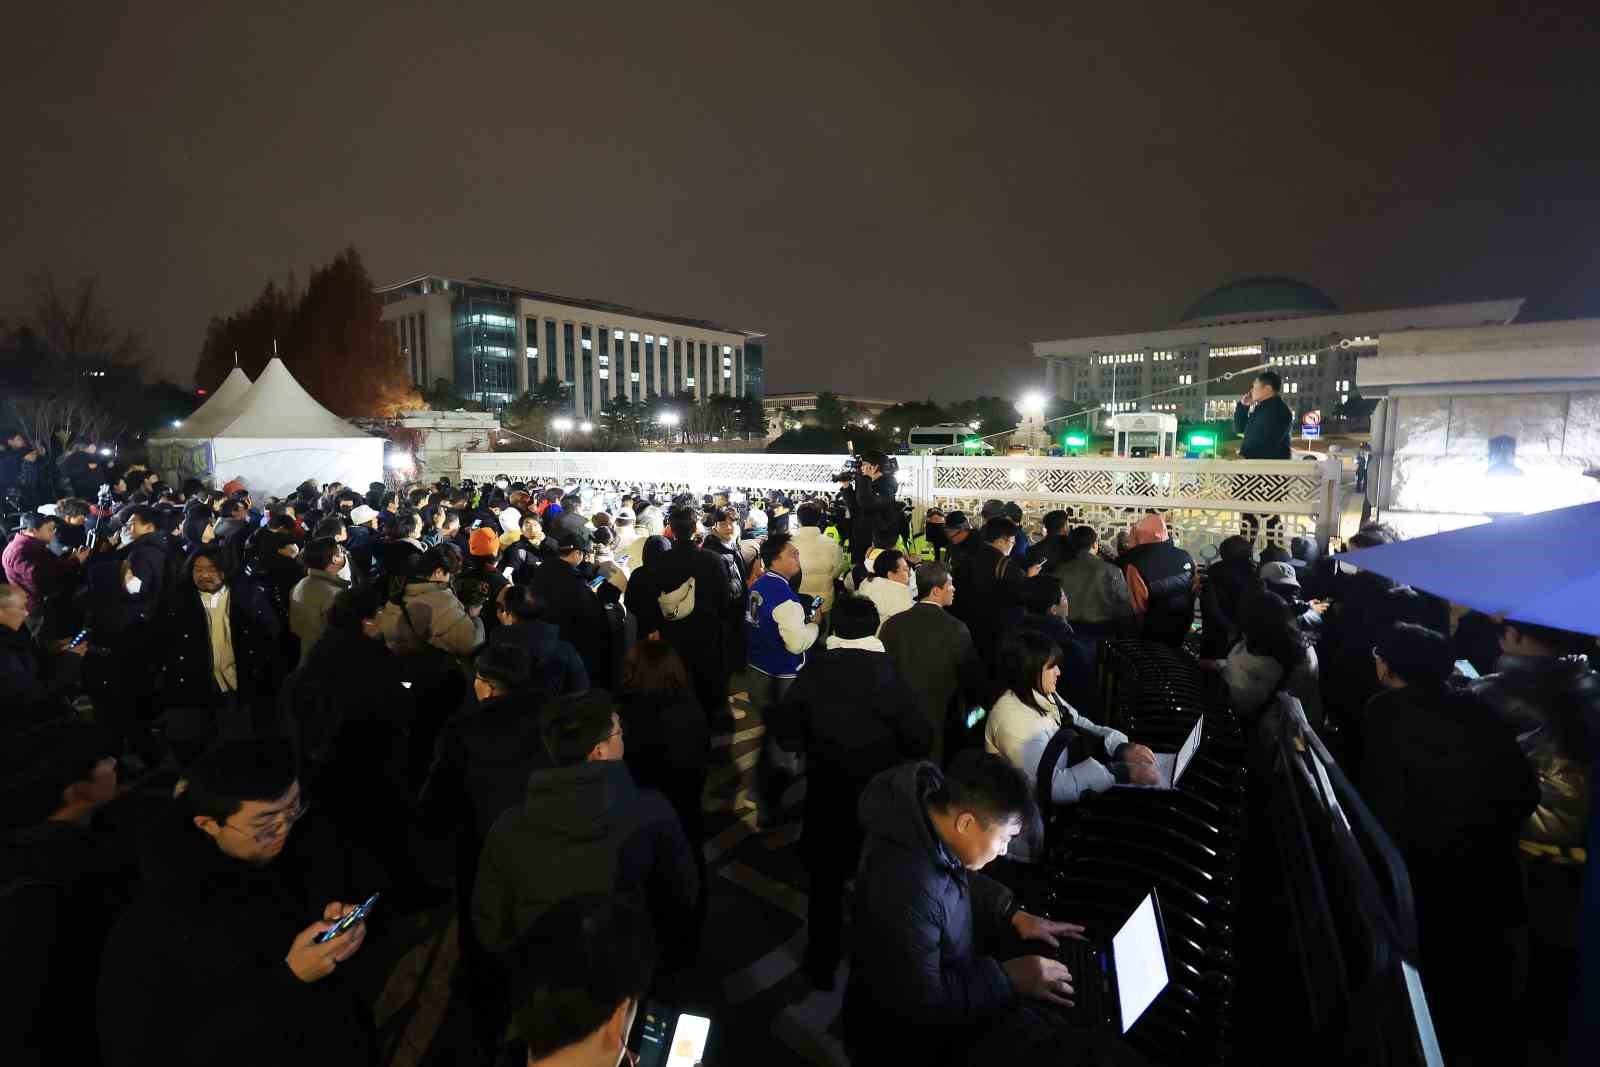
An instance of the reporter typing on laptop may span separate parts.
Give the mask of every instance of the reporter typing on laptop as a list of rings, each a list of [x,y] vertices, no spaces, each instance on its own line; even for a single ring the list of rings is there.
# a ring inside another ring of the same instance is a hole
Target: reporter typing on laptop
[[[1046,1005],[1069,1006],[1073,999],[1073,975],[1053,955],[1063,939],[1082,937],[1079,925],[1042,919],[1019,910],[1011,892],[981,873],[1035,817],[1031,791],[1024,777],[996,755],[964,751],[943,771],[931,763],[907,763],[877,775],[864,791],[858,812],[865,840],[857,881],[852,932],[852,968],[843,1004],[845,1040],[853,1062],[930,1065],[1023,1063],[1052,1065],[1133,1064],[1144,1062],[1113,1036],[1069,1027]],[[984,952],[983,944],[1019,938],[1038,944],[1040,953],[1002,961]]]
[[[1158,785],[1155,755],[1145,746],[1132,743],[1124,733],[1092,722],[1056,694],[1062,671],[1062,652],[1055,643],[1037,632],[1016,630],[1000,646],[998,656],[998,686],[1004,689],[988,715],[985,731],[985,750],[1002,756],[1034,786],[1038,767],[1061,729],[1073,731],[1056,742],[1066,748],[1053,763],[1050,799],[1057,804],[1076,803],[1084,794],[1103,792],[1118,784]],[[1020,840],[1014,844],[1011,859],[1031,860],[1028,843]]]

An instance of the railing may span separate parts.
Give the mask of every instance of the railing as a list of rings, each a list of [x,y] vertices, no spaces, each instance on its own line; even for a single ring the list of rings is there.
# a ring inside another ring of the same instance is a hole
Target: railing
[[[1016,501],[1034,526],[1048,510],[1068,509],[1075,523],[1094,525],[1109,540],[1150,511],[1162,511],[1181,544],[1208,560],[1222,539],[1243,529],[1257,530],[1270,542],[1282,544],[1299,535],[1326,542],[1338,531],[1340,468],[1338,461],[1237,461],[1158,459],[902,456],[897,480],[902,494],[919,514],[929,506],[978,512],[986,500]],[[683,492],[704,493],[723,488],[830,494],[850,457],[759,453],[721,454],[649,452],[629,453],[461,453],[463,477],[482,482],[503,474],[515,480],[587,485],[606,492],[650,485],[660,494]]]

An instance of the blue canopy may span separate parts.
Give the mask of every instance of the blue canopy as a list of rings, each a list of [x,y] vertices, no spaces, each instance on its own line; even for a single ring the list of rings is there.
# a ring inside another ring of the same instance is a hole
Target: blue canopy
[[[1340,554],[1335,558],[1488,614],[1600,636],[1600,501],[1520,517],[1501,519],[1481,525]]]

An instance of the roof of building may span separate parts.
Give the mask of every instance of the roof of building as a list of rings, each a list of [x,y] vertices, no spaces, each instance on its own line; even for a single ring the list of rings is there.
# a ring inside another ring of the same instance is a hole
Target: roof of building
[[[800,404],[815,404],[819,391],[806,391],[804,392],[768,392],[763,395],[763,403],[770,407]],[[892,407],[901,401],[867,397],[850,394],[835,394],[841,402],[865,406]]]
[[[716,332],[741,335],[753,339],[766,337],[765,333],[726,326],[707,320],[644,310],[612,302],[565,296],[526,288],[476,276],[460,279],[438,274],[423,274],[389,285],[376,287],[375,292],[382,293],[402,289],[428,279],[440,278],[454,286],[474,286],[506,290],[523,298],[685,326]]]
[[[1210,291],[1191,304],[1179,321],[1185,323],[1205,321],[1221,322],[1269,320],[1340,311],[1338,305],[1320,289],[1296,279],[1280,276],[1254,276],[1233,281]]]

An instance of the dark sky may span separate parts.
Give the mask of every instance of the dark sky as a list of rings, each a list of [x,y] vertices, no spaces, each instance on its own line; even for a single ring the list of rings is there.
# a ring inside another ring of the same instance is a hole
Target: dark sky
[[[1016,390],[1036,376],[1028,341],[1168,325],[1197,294],[1237,275],[1284,272],[1320,285],[1347,309],[1525,295],[1530,316],[1600,315],[1600,28],[1591,5],[1423,4],[1236,3],[834,3],[770,4],[340,3],[259,5],[28,4],[10,15],[0,108],[0,202],[6,204],[0,310],[16,309],[29,274],[99,275],[117,314],[151,341],[161,373],[188,382],[208,318],[250,301],[268,276],[306,268],[353,241],[380,283],[426,271],[482,275],[555,292],[606,299],[769,331],[769,389],[829,389],[905,398]]]

